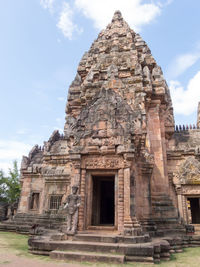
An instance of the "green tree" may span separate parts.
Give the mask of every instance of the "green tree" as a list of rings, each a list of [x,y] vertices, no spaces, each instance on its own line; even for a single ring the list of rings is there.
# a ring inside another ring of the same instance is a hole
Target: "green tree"
[[[20,194],[20,188],[19,173],[17,165],[17,161],[15,161],[14,160],[12,169],[9,169],[9,172],[7,176],[6,177],[2,170],[0,170],[0,201],[6,202],[10,204],[12,204],[19,198]]]
[[[6,188],[7,190],[6,183],[6,178],[2,170],[0,170],[0,202],[7,202],[6,197]]]

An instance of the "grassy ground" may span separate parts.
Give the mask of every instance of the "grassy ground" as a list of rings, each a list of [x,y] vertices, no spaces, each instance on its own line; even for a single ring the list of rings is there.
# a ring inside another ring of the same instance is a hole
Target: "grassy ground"
[[[43,256],[38,256],[32,255],[28,252],[28,248],[27,244],[28,236],[24,235],[20,235],[15,233],[5,232],[0,232],[0,255],[6,251],[8,253],[24,258],[28,258],[37,261],[39,260],[45,262],[52,262],[49,257]],[[161,262],[160,264],[156,264],[155,266],[164,267],[200,267],[200,247],[196,248],[189,248],[185,249],[184,253],[172,254],[171,261],[165,262]],[[133,263],[129,263],[124,266],[141,267],[144,267],[153,266],[148,264]],[[89,263],[83,262],[85,263],[81,263],[81,266],[93,266],[104,267],[108,266],[108,264],[99,264]],[[0,256],[0,266],[4,266],[9,265],[10,261],[9,258],[5,260],[1,260]],[[118,266],[119,267],[125,265],[113,265],[109,264],[109,265],[114,267]],[[57,261],[53,261],[55,263],[59,265]],[[69,262],[71,267],[72,262]],[[65,266],[69,266],[68,264]],[[74,265],[78,266],[77,264]],[[20,266],[23,267],[25,266]]]
[[[30,254],[28,250],[28,244],[27,244],[29,236],[25,235],[21,235],[13,232],[0,232],[0,253],[6,251],[10,253],[12,253],[18,256],[21,256],[31,258],[46,260],[48,260],[48,257],[42,256],[38,256]],[[0,262],[1,264],[1,259]]]

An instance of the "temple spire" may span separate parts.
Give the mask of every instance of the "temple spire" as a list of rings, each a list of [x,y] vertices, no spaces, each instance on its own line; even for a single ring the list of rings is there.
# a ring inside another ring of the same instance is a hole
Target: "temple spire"
[[[116,11],[115,12],[113,16],[112,21],[113,22],[114,22],[118,20],[118,21],[123,19],[121,12],[118,10]]]

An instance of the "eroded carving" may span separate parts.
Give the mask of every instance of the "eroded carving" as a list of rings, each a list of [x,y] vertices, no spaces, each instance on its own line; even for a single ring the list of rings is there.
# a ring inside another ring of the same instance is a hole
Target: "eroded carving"
[[[145,163],[154,164],[154,155],[150,153],[147,149],[143,149],[145,150],[142,150],[142,155],[145,161]]]
[[[118,169],[123,168],[123,161],[121,159],[115,158],[100,157],[97,157],[93,158],[87,158],[83,164],[83,168],[84,167],[87,169]]]
[[[60,135],[59,131],[57,130],[55,130],[50,137],[48,141],[44,141],[44,148],[43,146],[44,152],[49,152],[51,148],[51,147],[55,142],[59,140],[61,136]]]
[[[23,169],[27,169],[29,165],[30,161],[28,157],[24,156],[22,158],[21,167],[22,171]]]
[[[200,162],[196,159],[194,157],[190,156],[181,164],[178,171],[175,175],[178,179],[181,184],[191,183],[194,184],[200,184]]]

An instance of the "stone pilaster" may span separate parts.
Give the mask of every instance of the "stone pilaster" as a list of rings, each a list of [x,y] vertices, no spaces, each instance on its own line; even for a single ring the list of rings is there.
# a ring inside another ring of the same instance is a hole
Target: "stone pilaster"
[[[80,190],[81,200],[81,204],[79,208],[79,214],[78,225],[78,229],[79,231],[83,231],[84,229],[84,215],[85,199],[85,191],[86,175],[86,171],[84,168],[81,172],[81,179]]]
[[[124,223],[124,170],[122,169],[121,168],[118,172],[118,231],[122,233],[123,231],[124,225],[123,221]]]
[[[141,233],[141,229],[140,225],[137,220],[135,216],[131,216],[131,200],[130,195],[131,197],[130,186],[130,168],[125,168],[124,171],[124,234],[127,235],[137,235]]]
[[[148,113],[148,124],[149,134],[150,144],[151,150],[154,155],[154,159],[155,163],[153,171],[152,187],[152,191],[156,192],[157,193],[168,193],[169,191],[168,180],[166,176],[165,168],[164,164],[166,160],[165,159],[165,155],[166,151],[163,151],[163,144],[162,135],[163,135],[161,127],[160,114],[160,100],[153,100],[152,103]]]

